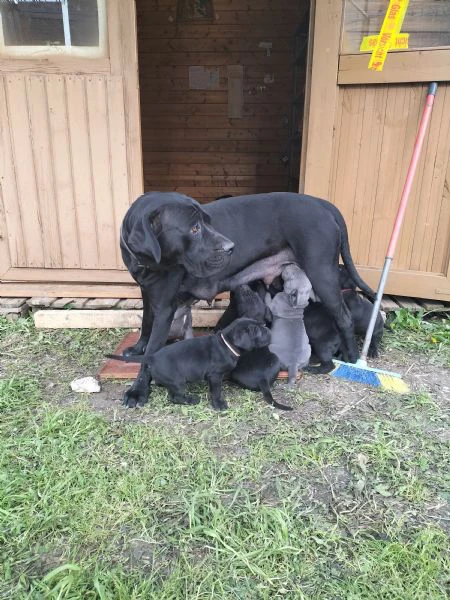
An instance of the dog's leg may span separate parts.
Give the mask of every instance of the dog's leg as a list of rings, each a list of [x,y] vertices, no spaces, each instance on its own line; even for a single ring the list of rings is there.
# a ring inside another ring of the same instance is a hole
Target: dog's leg
[[[186,395],[185,391],[184,386],[166,385],[169,392],[169,399],[172,403],[176,404],[189,405],[197,405],[200,401],[199,397]]]
[[[343,346],[347,349],[349,362],[355,363],[359,356],[358,350],[354,334],[354,329],[351,314],[344,302],[340,288],[338,267],[330,264],[327,268],[323,264],[318,268],[316,260],[313,264],[314,268],[305,266],[305,271],[312,284],[314,290],[321,299],[324,306],[335,322],[343,342]]]
[[[125,356],[140,355],[144,354],[151,333],[153,321],[153,313],[150,304],[150,299],[145,287],[141,286],[141,291],[143,303],[143,314],[141,328],[140,337],[134,346],[127,347],[122,354]]]
[[[216,410],[225,410],[229,407],[222,395],[222,384],[223,374],[218,374],[216,375],[210,375],[207,379],[209,385],[210,399],[210,403],[212,407]]]
[[[288,381],[287,385],[292,388],[296,383],[298,368],[298,366],[296,362],[291,362],[288,367]]]
[[[294,409],[290,406],[279,403],[273,398],[271,390],[268,381],[264,380],[265,381],[260,381],[259,386],[261,392],[262,392],[264,400],[269,404],[276,408],[280,410],[290,411]]]
[[[170,328],[177,306],[177,295],[184,272],[181,268],[162,275],[154,274],[148,278],[146,288],[154,317],[150,337],[144,355],[147,363],[151,355],[161,348],[166,343]],[[138,376],[129,389],[125,392],[123,402],[126,407],[139,406],[145,404],[148,398],[150,381],[151,376],[149,366],[145,362],[141,367]]]

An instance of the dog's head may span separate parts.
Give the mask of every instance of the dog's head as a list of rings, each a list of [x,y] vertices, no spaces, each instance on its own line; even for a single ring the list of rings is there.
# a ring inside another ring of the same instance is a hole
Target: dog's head
[[[172,195],[168,195],[167,202],[161,201],[160,196],[157,208],[150,201],[133,221],[125,241],[128,247],[132,252],[144,265],[149,266],[156,263],[163,266],[182,265],[188,273],[196,277],[207,277],[225,268],[231,259],[234,243],[222,235],[210,225],[210,217],[195,200],[186,196],[177,195],[175,202]]]
[[[286,294],[292,307],[299,307],[306,306],[312,291],[312,287],[310,282],[303,270],[295,264],[288,264],[282,268],[282,277],[284,285],[284,291]]]
[[[355,291],[356,289],[356,285],[350,276],[345,266],[343,265],[339,265],[339,274],[340,286],[341,290],[351,290]]]
[[[269,329],[254,319],[244,318],[239,318],[229,325],[221,332],[228,342],[240,352],[246,352],[258,348],[264,347],[270,345],[271,335]]]
[[[236,298],[236,304],[238,316],[253,319],[261,323],[271,322],[271,312],[259,294],[252,290],[249,285],[243,284],[245,285],[238,286],[234,291]]]

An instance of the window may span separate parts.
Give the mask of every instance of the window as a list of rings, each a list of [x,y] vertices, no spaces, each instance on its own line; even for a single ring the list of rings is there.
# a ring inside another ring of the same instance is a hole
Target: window
[[[409,34],[408,49],[412,50],[450,46],[450,0],[410,0],[401,32]],[[360,46],[364,36],[377,35],[381,28],[389,4],[389,0],[345,0],[344,22],[341,46],[341,54],[355,54],[360,52]]]
[[[0,53],[5,56],[14,57],[36,57],[54,55],[65,55],[95,57],[104,56],[106,47],[106,19],[105,0],[0,0]]]

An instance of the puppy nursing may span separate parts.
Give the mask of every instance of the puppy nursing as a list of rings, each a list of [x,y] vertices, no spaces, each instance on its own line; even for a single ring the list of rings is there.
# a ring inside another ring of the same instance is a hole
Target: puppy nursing
[[[267,302],[272,314],[271,342],[269,346],[270,351],[277,355],[283,368],[287,369],[289,378],[288,383],[292,386],[296,380],[298,370],[308,365],[311,353],[311,349],[303,320],[304,310],[308,303],[312,290],[311,283],[302,270],[296,264],[289,264],[282,269],[281,276],[284,284],[283,291],[276,294],[272,299],[268,299]]]

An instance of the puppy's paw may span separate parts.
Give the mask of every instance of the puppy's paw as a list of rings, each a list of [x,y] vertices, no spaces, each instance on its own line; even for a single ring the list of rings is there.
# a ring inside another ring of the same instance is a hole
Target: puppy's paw
[[[131,386],[125,393],[123,399],[123,405],[128,408],[143,407],[148,401],[147,394],[144,394],[140,389],[133,389]]]
[[[215,410],[220,411],[224,411],[228,409],[229,408],[227,403],[225,400],[221,399],[210,403],[212,407]]]
[[[371,358],[378,358],[379,356],[378,349],[376,348],[369,348],[368,353],[368,357]]]
[[[146,352],[145,351],[148,341],[147,339],[142,339],[142,338],[138,340],[138,342],[133,346],[127,347],[123,352],[123,357],[128,357],[134,355],[142,355]]]

